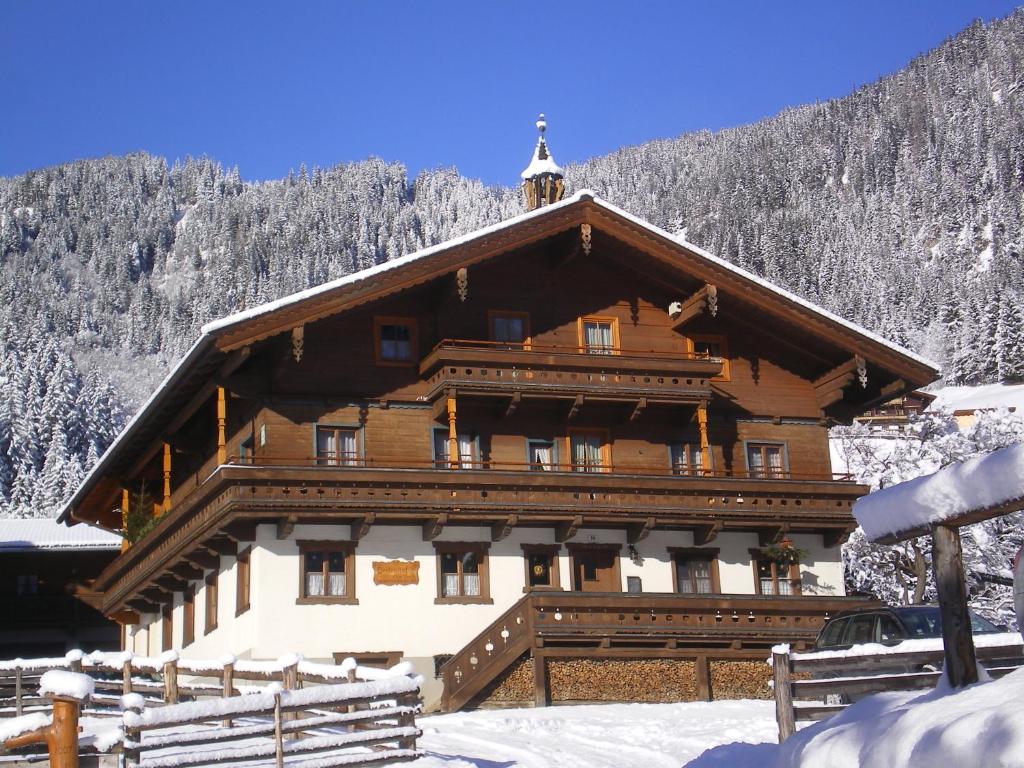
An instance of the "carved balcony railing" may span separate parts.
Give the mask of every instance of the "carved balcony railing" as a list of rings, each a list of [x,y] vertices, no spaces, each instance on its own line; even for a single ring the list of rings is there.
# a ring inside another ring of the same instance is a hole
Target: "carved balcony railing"
[[[539,704],[547,681],[539,657],[559,656],[612,658],[642,656],[688,658],[763,657],[775,643],[786,642],[800,646],[811,643],[830,614],[875,603],[869,599],[831,596],[772,597],[734,594],[696,595],[653,593],[595,593],[546,591],[528,593],[460,650],[443,666],[444,691],[441,708],[450,711],[467,705],[526,651],[533,655]]]
[[[443,340],[420,362],[420,372],[430,387],[427,399],[434,400],[447,390],[455,389],[461,394],[484,396],[519,396],[570,399],[580,396],[603,401],[635,401],[643,397],[653,403],[705,403],[711,396],[709,380],[722,373],[722,359],[686,352],[647,352],[631,350],[616,350],[599,354],[576,348],[500,342]]]

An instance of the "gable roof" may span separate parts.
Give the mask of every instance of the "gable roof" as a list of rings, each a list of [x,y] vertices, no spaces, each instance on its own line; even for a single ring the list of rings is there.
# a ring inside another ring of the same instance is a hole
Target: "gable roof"
[[[0,553],[7,552],[85,550],[119,550],[122,540],[120,536],[89,526],[83,525],[72,528],[59,524],[57,520],[46,518],[12,519],[0,517]]]
[[[869,359],[882,355],[915,373],[907,379],[914,386],[922,386],[937,377],[940,369],[934,363],[705,250],[671,234],[599,198],[591,190],[581,190],[563,200],[381,264],[205,324],[198,339],[138,411],[85,478],[58,518],[74,525],[73,511],[100,482],[116,457],[134,441],[153,431],[153,423],[185,403],[173,393],[186,381],[206,378],[221,366],[224,354],[343,310],[355,304],[431,280],[462,265],[477,262],[548,237],[582,223],[598,222],[598,229],[608,228],[643,241],[644,246],[660,248],[675,268],[706,275],[709,283],[724,279],[732,282],[747,300],[756,300],[764,306],[789,309],[820,327],[840,332],[850,346],[871,348]]]

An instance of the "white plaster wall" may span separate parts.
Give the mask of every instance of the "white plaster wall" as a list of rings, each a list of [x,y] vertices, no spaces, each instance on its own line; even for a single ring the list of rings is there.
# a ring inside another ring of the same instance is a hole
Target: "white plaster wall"
[[[800,567],[802,591],[803,595],[824,596],[842,596],[846,594],[840,547],[824,548],[822,536],[810,534],[795,534],[790,536],[795,547],[808,551],[808,555],[801,559]]]

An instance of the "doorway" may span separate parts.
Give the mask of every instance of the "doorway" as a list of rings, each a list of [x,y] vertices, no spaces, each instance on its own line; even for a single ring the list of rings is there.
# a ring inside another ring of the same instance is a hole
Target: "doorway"
[[[621,592],[621,584],[618,559],[619,545],[602,545],[583,547],[571,547],[573,582],[572,587],[573,591],[590,592]]]

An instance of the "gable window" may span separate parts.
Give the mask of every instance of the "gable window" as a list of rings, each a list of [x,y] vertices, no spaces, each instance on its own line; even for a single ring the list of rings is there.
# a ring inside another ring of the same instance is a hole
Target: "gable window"
[[[618,337],[618,326],[616,318],[604,317],[583,317],[578,320],[579,344],[581,350],[589,354],[616,354],[619,348]]]
[[[713,548],[670,548],[673,562],[675,592],[682,594],[716,594],[720,592],[717,556],[720,550]]]
[[[525,312],[501,311],[489,311],[490,339],[495,342],[500,342],[504,348],[513,349],[529,348],[529,315]]]
[[[603,430],[572,430],[568,439],[572,471],[581,472],[607,472],[611,470],[610,451],[607,438],[607,433]]]
[[[755,577],[755,586],[759,595],[801,595],[801,581],[799,563],[780,563],[765,556],[760,550],[752,549],[751,553]]]
[[[195,637],[195,587],[190,585],[183,591],[183,647],[187,646],[193,642]]]
[[[250,568],[251,548],[248,548],[238,554],[236,561],[236,616],[240,615],[250,608]]]
[[[469,469],[477,467],[479,463],[478,457],[479,453],[477,442],[469,434],[459,434],[457,438],[458,452],[458,468]],[[435,469],[451,468],[452,464],[450,453],[449,432],[442,428],[433,430],[433,454]]]
[[[205,578],[205,625],[204,634],[208,634],[217,628],[218,618],[218,575],[217,571],[213,571]]]
[[[788,474],[785,445],[781,443],[760,443],[748,442],[746,446],[747,461],[749,476],[753,478],[781,478]]]
[[[526,590],[532,589],[559,588],[560,584],[558,560],[558,554],[561,549],[560,545],[522,544],[526,571]]]
[[[299,604],[326,603],[356,603],[355,592],[354,544],[350,542],[314,542],[300,541],[298,544],[301,564]]]
[[[669,444],[669,454],[672,471],[674,475],[701,475],[704,469],[703,464],[703,453],[698,442],[677,442]]]
[[[316,433],[317,464],[321,465],[352,466],[359,464],[360,455],[358,435],[358,430],[354,428],[323,426],[317,425]]]
[[[376,357],[377,364],[407,365],[413,363],[417,345],[416,319],[412,318],[394,317],[374,317],[375,327]]]
[[[442,603],[490,603],[487,563],[487,543],[434,542],[438,558],[438,596],[435,602]]]
[[[709,359],[713,358],[722,359],[722,371],[719,376],[713,377],[712,381],[730,381],[731,377],[727,336],[711,334],[695,334],[689,337],[690,351],[696,356]]]
[[[557,459],[555,442],[551,440],[527,440],[527,448],[528,466],[531,471],[555,471],[557,467]]]

